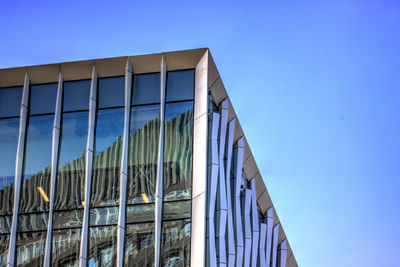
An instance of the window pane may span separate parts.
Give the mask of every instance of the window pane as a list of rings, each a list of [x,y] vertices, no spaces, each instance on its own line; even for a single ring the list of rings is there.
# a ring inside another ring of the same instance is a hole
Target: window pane
[[[24,179],[22,185],[20,197],[20,208],[19,212],[23,213],[48,210],[49,206],[50,173],[52,141],[52,134],[54,115],[44,115],[42,116],[33,116],[29,118],[26,141],[23,174]]]
[[[20,110],[22,97],[22,93],[23,87],[21,86],[17,86],[19,87],[0,88],[0,117],[10,117],[19,116],[20,114]]]
[[[155,182],[157,167],[158,146],[159,138],[159,128],[160,120],[159,116],[160,110],[160,105],[151,105],[147,106],[139,106],[131,108],[129,145],[128,166],[128,190],[127,204],[154,202]]]
[[[91,80],[80,80],[78,81],[68,81],[64,82],[63,89],[63,112],[69,111],[82,110],[89,110],[89,104],[90,90]]]
[[[52,232],[52,245],[51,266],[56,266],[79,267],[80,240],[81,242],[81,229],[69,229],[65,230],[58,230]]]
[[[0,216],[0,234],[9,233],[10,233],[12,218],[11,216]]]
[[[122,138],[124,123],[124,108],[118,108],[114,109],[99,110],[97,114],[95,144],[95,150],[93,164],[93,173],[91,191],[91,207],[97,207],[107,205],[115,205],[119,203],[119,191],[120,169],[122,145]]]
[[[17,262],[17,266],[32,267],[39,267],[43,266],[44,260],[45,247],[46,237],[46,232],[30,232],[17,234],[17,250],[16,254]]]
[[[18,217],[18,226],[17,231],[20,232],[34,231],[41,230],[46,230],[47,228],[48,222],[48,218],[49,214],[47,213],[35,213],[31,214],[19,214]]]
[[[69,228],[80,227],[82,226],[83,216],[83,210],[73,210],[71,211],[64,211],[54,212],[53,221],[53,229],[60,229]]]
[[[83,208],[85,176],[85,152],[87,139],[88,121],[88,112],[63,113],[60,139],[59,158],[55,197],[55,210],[66,209]]]
[[[29,109],[31,115],[36,114],[55,113],[55,108],[58,83],[51,83],[49,84],[45,84],[31,85],[30,91],[29,96],[30,94],[30,100]]]
[[[13,185],[14,187],[15,164],[17,145],[18,145],[19,125],[19,119],[4,119],[0,121],[0,188],[0,215],[11,214],[13,209],[14,190]]]
[[[168,200],[191,199],[192,162],[193,130],[193,102],[183,102],[179,103],[166,104],[165,111],[165,125],[164,148],[164,198],[167,202]]]
[[[126,223],[132,223],[145,222],[154,221],[154,204],[146,204],[142,205],[127,206],[126,219]]]
[[[163,222],[162,231],[161,261],[161,266],[190,266],[190,243],[191,225],[189,220],[182,220],[178,221],[173,221]]]
[[[194,68],[189,70],[169,71],[167,75],[166,101],[168,102],[170,101],[189,100],[193,100],[194,88]]]
[[[147,74],[142,74],[134,75],[133,82],[132,105],[136,105],[154,103],[160,103],[160,73],[149,73]]]
[[[125,254],[125,266],[142,267],[154,266],[154,223],[148,223],[146,224],[134,224],[126,226]]]
[[[98,97],[98,108],[113,107],[124,106],[125,84],[125,76],[120,76],[118,77],[100,78],[98,82],[99,83],[98,88],[99,86]]]
[[[90,209],[90,225],[104,225],[117,224],[118,220],[118,215],[119,215],[118,211],[118,207],[107,207],[105,208],[96,208]]]
[[[90,227],[89,230],[89,252],[88,250],[89,260],[88,258],[89,267],[99,266],[104,267],[112,266],[116,266],[116,261],[117,239],[117,232],[115,226],[109,226],[105,227]]]
[[[190,218],[191,212],[191,200],[187,200],[189,201],[183,201],[165,202],[164,204],[163,215],[163,219],[177,219]]]
[[[7,266],[8,246],[9,246],[9,235],[0,235],[0,266]]]

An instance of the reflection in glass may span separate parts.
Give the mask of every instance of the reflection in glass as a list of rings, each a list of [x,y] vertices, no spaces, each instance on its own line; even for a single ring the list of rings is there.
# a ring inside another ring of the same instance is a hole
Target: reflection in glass
[[[88,250],[89,260],[88,258],[89,267],[100,267],[116,266],[117,235],[116,226],[109,226],[105,227],[90,227],[89,230],[89,252]]]
[[[119,215],[118,211],[118,207],[106,207],[104,208],[91,208],[90,211],[90,225],[105,225],[116,224],[118,221],[118,215]]]
[[[95,135],[95,147],[93,163],[93,173],[91,191],[91,207],[97,207],[107,205],[117,205],[119,202],[119,180],[122,145],[122,137],[124,122],[124,108],[112,109],[98,110],[97,117]]]
[[[53,221],[53,229],[60,229],[69,228],[80,227],[82,226],[83,216],[83,210],[71,210],[69,211],[56,211],[54,212]]]
[[[7,234],[3,234],[1,235],[0,236],[0,266],[6,266],[7,264],[8,249],[9,243],[9,235]]]
[[[16,244],[17,248],[16,253],[17,262],[17,266],[32,267],[39,267],[43,266],[45,249],[46,236],[46,232],[45,231],[41,232],[37,232],[17,233],[17,240]]]
[[[60,138],[59,159],[58,168],[55,197],[55,210],[83,208],[85,175],[85,151],[87,138],[88,122],[88,112],[83,112],[67,113],[63,114]]]
[[[30,115],[38,114],[55,113],[55,107],[57,91],[58,83],[50,83],[48,84],[43,84],[31,85],[30,91],[29,93],[30,97],[30,101],[29,108]]]
[[[143,222],[154,221],[154,204],[145,204],[143,205],[139,205],[127,206],[126,217],[126,223],[134,223]]]
[[[163,222],[162,231],[161,259],[161,266],[190,266],[190,241],[191,227],[190,220],[180,220],[178,221],[171,221]]]
[[[98,108],[116,107],[120,106],[124,106],[125,89],[125,76],[117,76],[119,77],[114,77],[100,78],[98,81]]]
[[[127,225],[126,228],[125,253],[125,258],[124,262],[125,266],[146,267],[150,266],[154,266],[154,223],[148,223],[146,224],[135,224]]]
[[[15,86],[17,87],[1,88],[0,89],[0,118],[3,117],[16,117],[20,115],[20,111],[22,95],[22,91],[23,87],[21,86]]]
[[[10,233],[12,218],[11,216],[0,216],[0,234],[9,233]]]
[[[132,105],[136,105],[156,103],[160,103],[160,73],[149,73],[145,74],[140,74],[134,75],[133,80]]]
[[[166,201],[170,200],[191,199],[192,163],[193,129],[193,101],[188,102],[183,102],[166,104],[165,111],[165,125],[164,148],[164,198]]]
[[[13,119],[4,119],[0,120],[0,188],[0,215],[11,214],[13,209],[14,189],[15,163],[17,147],[18,143],[19,127],[19,118]]]
[[[91,80],[81,80],[77,81],[68,81],[64,82],[63,89],[63,112],[71,111],[84,110],[89,110],[89,104],[90,90]]]
[[[194,90],[194,69],[190,69],[188,70],[169,71],[167,74],[166,100],[167,102],[172,101],[193,100]]]
[[[160,110],[160,105],[150,105],[146,106],[131,107],[129,146],[128,153],[128,189],[127,202],[128,204],[139,203],[145,203],[154,202],[155,182],[156,178],[158,149],[160,120],[159,116]]]
[[[19,214],[18,217],[18,224],[17,231],[19,232],[34,231],[41,230],[45,230],[47,229],[48,219],[48,213],[35,213],[31,214]]]
[[[52,232],[52,245],[51,266],[57,266],[78,267],[79,265],[80,242],[81,238],[81,229],[73,229],[57,230]]]
[[[179,219],[190,218],[191,212],[191,200],[187,200],[189,201],[182,201],[166,202],[164,203],[163,212],[163,219],[169,220],[172,219]]]
[[[54,115],[44,115],[40,116],[30,116],[28,124],[25,151],[23,174],[24,179],[22,185],[20,196],[20,207],[19,212],[24,213],[38,211],[46,211],[49,207],[50,172],[52,141],[52,134]]]

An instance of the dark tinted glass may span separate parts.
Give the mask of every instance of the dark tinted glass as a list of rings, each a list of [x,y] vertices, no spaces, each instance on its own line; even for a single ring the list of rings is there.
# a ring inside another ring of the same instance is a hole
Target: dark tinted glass
[[[58,83],[51,83],[49,84],[45,84],[31,85],[30,92],[30,102],[29,109],[31,115],[40,114],[51,113],[55,113],[55,108]]]
[[[161,266],[190,266],[190,243],[191,225],[189,220],[180,220],[178,221],[171,221],[163,222],[162,231],[161,259]]]
[[[122,137],[124,122],[124,108],[118,108],[114,109],[98,110],[97,115],[95,142],[95,150],[93,162],[93,174],[91,190],[91,207],[97,207],[107,205],[116,205],[119,201],[119,191],[120,169],[122,145]]]
[[[169,71],[167,75],[166,101],[168,102],[170,101],[189,100],[193,100],[194,88],[194,69],[189,70]]]
[[[167,219],[168,220],[173,219],[177,219],[190,218],[191,212],[191,200],[187,200],[189,201],[182,201],[166,202],[164,203],[163,214],[163,219]]]
[[[9,245],[9,235],[7,234],[2,234],[4,235],[0,235],[0,266],[7,266],[8,247]]]
[[[91,80],[80,80],[78,81],[70,81],[64,82],[63,93],[63,111],[88,110],[89,106],[90,88]]]
[[[43,266],[44,260],[45,249],[46,237],[46,232],[44,231],[42,232],[33,232],[21,233],[17,234],[17,245],[16,243],[17,249],[16,254],[17,262],[17,266],[30,267],[39,267]]]
[[[13,209],[14,190],[13,185],[14,187],[15,164],[17,145],[18,145],[19,123],[19,119],[17,118],[15,119],[4,119],[0,120],[0,188],[0,215],[11,214]]]
[[[154,201],[154,189],[156,178],[158,149],[160,118],[159,120],[160,106],[158,105],[149,105],[147,106],[139,106],[131,108],[130,134],[129,138],[128,159],[128,192],[127,203],[131,204],[136,203],[146,203]]]
[[[89,257],[88,262],[90,267],[95,266],[109,267],[116,266],[117,239],[117,232],[115,226],[109,226],[105,227],[89,227],[89,249],[88,253]]]
[[[48,213],[34,213],[30,214],[19,214],[18,217],[18,232],[25,232],[30,231],[45,230],[47,229],[48,219]]]
[[[12,218],[11,216],[0,216],[0,234],[9,233],[10,231],[11,226]]]
[[[54,212],[53,221],[53,229],[60,229],[69,228],[80,227],[82,226],[83,216],[83,210],[81,209],[82,210],[61,211],[56,211]]]
[[[60,139],[59,158],[55,197],[55,210],[66,209],[83,208],[85,176],[85,151],[87,139],[88,121],[88,112],[77,112],[73,113],[63,114]]]
[[[3,117],[11,117],[18,116],[20,115],[20,111],[22,96],[22,88],[24,87],[17,86],[19,87],[0,88],[0,118]]]
[[[98,108],[115,107],[120,106],[124,106],[124,98],[125,76],[120,76],[118,77],[100,78],[98,82],[99,91],[98,92]]]
[[[57,230],[52,232],[52,245],[51,266],[57,266],[78,267],[79,265],[80,242],[81,238],[81,229],[67,229],[65,230]]]
[[[29,118],[26,141],[23,174],[24,179],[22,185],[20,197],[20,213],[28,212],[48,210],[49,204],[50,176],[51,153],[52,145],[52,134],[54,115],[45,115],[41,116],[33,116]]]
[[[90,225],[106,225],[117,224],[118,220],[118,215],[119,215],[118,211],[118,207],[106,207],[104,208],[91,208],[90,211]]]
[[[132,105],[147,104],[152,103],[160,103],[160,73],[150,73],[148,74],[142,74],[134,75],[133,82]]]
[[[126,223],[132,223],[145,222],[154,221],[154,204],[145,204],[141,205],[137,205],[129,206],[127,207],[126,216]]]
[[[148,223],[146,224],[134,224],[126,226],[125,254],[125,266],[142,267],[154,266],[154,223]]]
[[[164,147],[164,197],[165,201],[172,200],[191,199],[192,163],[193,129],[193,102],[183,102],[166,104],[165,111],[165,124]]]

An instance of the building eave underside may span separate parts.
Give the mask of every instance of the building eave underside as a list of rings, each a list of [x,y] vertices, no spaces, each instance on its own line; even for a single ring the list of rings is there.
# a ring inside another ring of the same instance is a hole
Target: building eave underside
[[[195,68],[200,59],[208,49],[206,48],[188,50],[160,53],[155,54],[127,56],[99,59],[50,64],[12,68],[0,69],[0,87],[22,86],[24,82],[25,73],[28,73],[31,84],[49,83],[58,82],[59,76],[61,72],[65,81],[87,79],[91,79],[93,67],[94,65],[98,73],[98,77],[107,77],[125,75],[125,69],[128,58],[133,68],[133,73],[137,74],[155,72],[160,72],[160,65],[161,57],[164,56],[168,71],[178,70],[182,69]],[[258,168],[232,104],[230,100],[211,54],[209,54],[208,71],[208,86],[217,105],[223,100],[228,98],[230,111],[228,121],[236,118],[237,124],[235,132],[234,142],[243,136],[245,141],[244,162],[243,166],[246,176],[250,180],[255,178],[257,202],[261,212],[265,215],[268,209],[273,206],[270,196]],[[286,239],[287,241],[287,267],[294,267],[298,266],[290,245],[286,237],[283,227],[279,227],[279,243]],[[274,208],[274,226],[280,223],[279,218]]]

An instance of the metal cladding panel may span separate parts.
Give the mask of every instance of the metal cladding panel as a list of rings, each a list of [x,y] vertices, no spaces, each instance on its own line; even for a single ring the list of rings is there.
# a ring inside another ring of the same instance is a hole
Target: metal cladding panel
[[[282,241],[279,247],[280,247],[278,251],[278,267],[286,267],[287,249],[287,243],[285,239],[284,241]]]
[[[266,249],[266,262],[269,267],[271,262],[272,243],[273,224],[273,211],[271,207],[267,212],[267,230]]]
[[[205,258],[206,252],[205,246],[206,228],[206,199],[207,177],[207,152],[208,118],[207,114],[208,110],[208,88],[207,84],[208,78],[208,51],[206,51],[195,68],[195,88],[194,111],[193,151],[193,168],[192,191],[192,216],[191,239],[191,256],[190,258],[191,266],[206,266]]]
[[[244,215],[243,213],[244,219],[245,239],[245,249],[244,266],[248,267],[249,266],[250,266],[251,259],[252,241],[252,230],[251,219],[250,215],[251,211],[252,190],[246,188],[245,192],[245,196]]]

